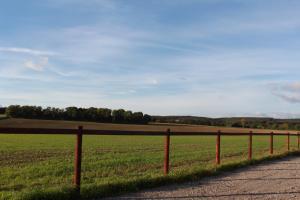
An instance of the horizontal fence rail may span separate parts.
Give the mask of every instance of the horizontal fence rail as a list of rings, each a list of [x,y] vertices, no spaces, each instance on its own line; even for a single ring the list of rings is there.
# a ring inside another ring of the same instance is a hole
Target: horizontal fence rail
[[[175,136],[194,136],[201,135],[205,136],[214,135],[219,135],[218,131],[198,131],[200,132],[193,131],[192,132],[186,131],[173,131],[169,133],[166,131],[153,131],[131,130],[105,130],[83,129],[83,135],[133,135],[156,136],[162,136],[167,134]],[[78,133],[78,129],[64,129],[42,128],[0,128],[0,134],[59,134],[70,135]],[[249,132],[220,132],[221,135],[238,136],[249,135]],[[280,132],[273,132],[272,135],[297,135],[300,133]],[[272,132],[252,132],[252,135],[270,135]]]
[[[212,131],[201,131],[197,132],[181,131],[173,131],[169,129],[162,131],[154,131],[132,130],[105,130],[85,129],[81,126],[79,126],[78,129],[64,129],[42,128],[26,128],[0,127],[0,134],[45,134],[68,135],[75,135],[76,137],[75,149],[74,164],[74,176],[73,183],[75,188],[80,196],[81,173],[82,151],[82,141],[84,135],[100,135],[133,136],[164,136],[164,166],[163,164],[164,175],[168,175],[170,170],[170,150],[171,136],[216,136],[216,165],[219,165],[221,162],[221,136],[248,136],[248,160],[252,160],[252,136],[270,136],[269,145],[269,152],[272,156],[274,143],[273,145],[274,136],[287,136],[286,141],[287,151],[291,150],[290,149],[290,136],[297,136],[297,144],[298,150],[300,147],[300,133],[295,131],[291,132],[284,131],[256,132],[251,131],[247,132],[223,132],[220,130],[214,132]]]

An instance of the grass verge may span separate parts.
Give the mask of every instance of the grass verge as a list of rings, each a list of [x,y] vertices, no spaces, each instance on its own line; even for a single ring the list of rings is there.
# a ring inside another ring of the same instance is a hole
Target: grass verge
[[[123,194],[129,192],[135,192],[140,190],[145,189],[161,186],[168,184],[181,183],[188,181],[193,181],[198,180],[203,177],[212,176],[218,175],[223,172],[230,171],[252,165],[261,163],[267,161],[273,160],[277,160],[285,157],[290,156],[300,155],[300,151],[293,151],[271,156],[267,156],[262,158],[230,163],[231,164],[224,164],[214,168],[203,170],[196,171],[192,173],[183,173],[171,176],[160,177],[149,179],[140,179],[135,181],[131,181],[120,183],[115,183],[101,186],[97,186],[83,187],[81,191],[81,199],[90,199],[101,198],[111,196],[115,196]],[[36,190],[22,195],[21,199],[28,200],[63,200],[74,199],[79,198],[75,195],[77,194],[74,188],[61,188],[63,189],[51,190]]]

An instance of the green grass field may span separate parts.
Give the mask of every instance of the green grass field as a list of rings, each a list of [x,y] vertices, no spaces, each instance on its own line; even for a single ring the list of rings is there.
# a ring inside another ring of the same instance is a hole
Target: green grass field
[[[61,196],[72,187],[73,168],[75,136],[59,135],[0,135],[0,199],[23,199],[36,197],[45,194],[49,196],[57,194]],[[134,190],[135,182],[155,184],[155,180],[160,180],[163,176],[163,161],[164,137],[158,136],[83,136],[83,143],[82,180],[82,194],[84,198],[106,195],[115,190],[114,187],[118,187],[120,191]],[[169,178],[177,178],[205,170],[211,170],[215,168],[215,136],[171,136],[170,162],[171,166]],[[247,159],[247,148],[248,141],[246,136],[224,136],[221,140],[221,160],[222,164],[234,163]],[[269,136],[253,136],[253,158],[260,158],[269,155]],[[274,153],[277,154],[283,153],[286,149],[285,143],[286,137],[277,135],[274,139]],[[296,149],[296,137],[291,137],[291,150]]]

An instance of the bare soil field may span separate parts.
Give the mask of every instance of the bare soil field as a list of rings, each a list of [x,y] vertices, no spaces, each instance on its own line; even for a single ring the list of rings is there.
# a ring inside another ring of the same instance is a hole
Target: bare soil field
[[[73,121],[46,120],[24,119],[5,119],[0,121],[0,127],[8,127],[31,128],[48,128],[75,129],[80,125],[87,129],[92,129],[115,130],[129,130],[136,131],[140,130],[149,131],[165,131],[169,128],[174,132],[178,131],[199,132],[215,132],[219,130],[223,132],[238,133],[243,133],[248,132],[251,130],[255,132],[265,133],[269,133],[273,130],[263,129],[252,129],[242,128],[220,127],[212,126],[194,125],[162,124],[138,125],[124,124],[102,123],[89,122]],[[296,131],[288,131],[291,133],[296,133]],[[275,130],[274,133],[279,132]]]

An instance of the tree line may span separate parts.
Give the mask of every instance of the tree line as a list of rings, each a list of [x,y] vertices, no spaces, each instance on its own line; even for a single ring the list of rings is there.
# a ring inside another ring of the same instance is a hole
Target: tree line
[[[266,129],[281,130],[300,130],[300,119],[282,119],[266,118],[254,117],[250,117],[216,118],[198,117],[190,116],[152,116],[152,121],[160,123],[168,123],[191,124],[198,125],[219,126],[230,127],[253,128]]]
[[[92,107],[88,108],[68,107],[63,109],[51,107],[44,108],[40,106],[29,106],[11,105],[5,109],[5,113],[7,117],[16,118],[37,119],[60,120],[85,121],[99,122],[112,123],[120,123],[143,124],[148,124],[151,120],[151,116],[140,112],[133,112],[129,110],[119,109],[113,110],[106,108],[98,108]]]
[[[68,107],[64,109],[51,107],[43,108],[39,106],[28,106],[12,105],[8,107],[0,107],[0,114],[6,114],[7,117],[17,118],[38,119],[61,120],[86,121],[96,122],[113,123],[145,124],[150,122],[167,123],[190,124],[199,125],[218,126],[231,127],[252,128],[280,130],[300,130],[300,119],[278,119],[270,118],[248,117],[218,118],[213,118],[189,116],[152,116],[138,112],[134,112],[122,109],[113,110],[106,108],[93,108],[95,107],[86,108]]]

